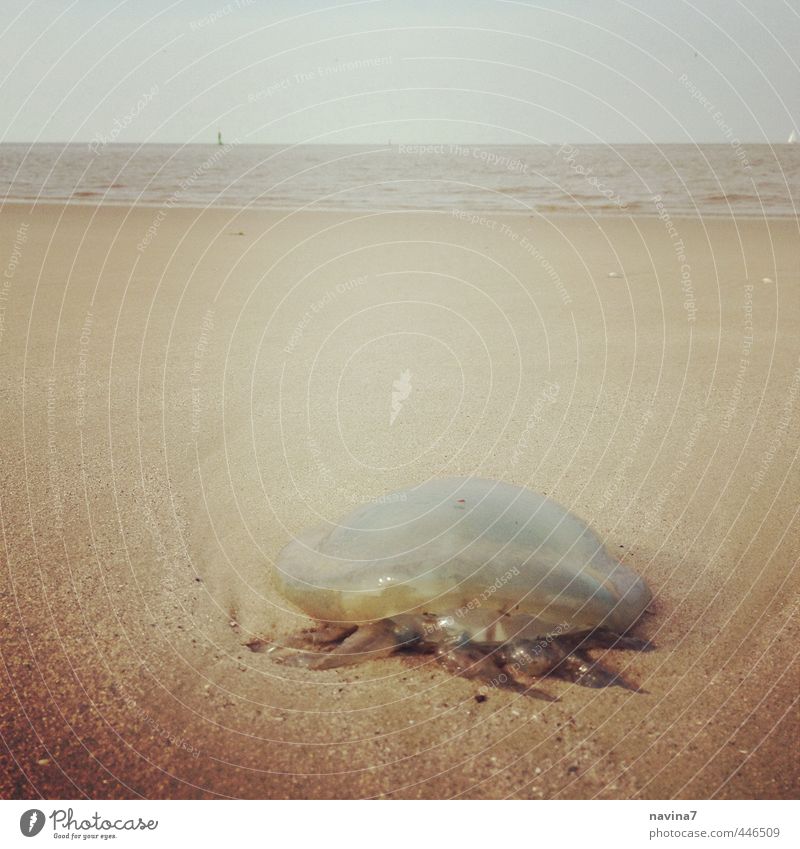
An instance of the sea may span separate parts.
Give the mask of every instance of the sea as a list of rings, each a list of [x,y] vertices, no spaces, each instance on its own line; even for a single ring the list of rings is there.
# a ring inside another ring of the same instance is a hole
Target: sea
[[[800,144],[628,145],[550,145],[400,144],[389,141],[382,145],[253,145],[233,141],[215,145],[116,144],[95,142],[87,144],[0,144],[0,194],[5,202],[245,208],[280,210],[317,210],[374,211],[426,210],[480,213],[621,216],[651,216],[666,208],[673,215],[797,218],[800,207]]]

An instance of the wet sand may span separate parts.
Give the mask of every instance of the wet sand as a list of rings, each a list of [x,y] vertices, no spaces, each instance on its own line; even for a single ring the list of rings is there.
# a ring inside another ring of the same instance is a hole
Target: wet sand
[[[771,798],[796,796],[798,789],[798,623],[800,384],[800,244],[796,222],[732,220],[471,218],[452,214],[279,213],[10,205],[0,215],[0,521],[0,650],[2,654],[0,797],[292,797]],[[531,486],[555,498],[595,526],[625,563],[646,577],[657,598],[637,631],[659,646],[652,654],[616,653],[607,659],[648,691],[590,690],[553,680],[543,686],[560,700],[549,703],[495,690],[479,703],[474,682],[453,678],[430,662],[389,659],[324,673],[282,668],[244,646],[254,635],[278,641],[309,622],[277,594],[270,564],[292,533],[427,476],[474,474]],[[392,409],[393,382],[410,390]]]

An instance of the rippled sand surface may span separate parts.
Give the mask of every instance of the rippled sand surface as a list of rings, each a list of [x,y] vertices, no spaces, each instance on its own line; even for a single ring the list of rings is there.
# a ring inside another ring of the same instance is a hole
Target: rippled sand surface
[[[335,797],[740,798],[793,796],[798,786],[797,659],[798,461],[800,394],[800,254],[797,224],[788,220],[495,216],[251,211],[18,205],[3,209],[0,267],[0,452],[2,719],[2,797]],[[657,598],[640,629],[659,649],[607,658],[644,686],[648,694],[544,683],[560,701],[548,703],[498,691],[477,702],[475,683],[451,677],[432,664],[391,659],[325,672],[280,668],[244,645],[255,636],[278,641],[309,622],[277,593],[270,568],[281,547],[301,529],[429,476],[474,474],[535,487],[590,522],[627,565],[646,577]]]

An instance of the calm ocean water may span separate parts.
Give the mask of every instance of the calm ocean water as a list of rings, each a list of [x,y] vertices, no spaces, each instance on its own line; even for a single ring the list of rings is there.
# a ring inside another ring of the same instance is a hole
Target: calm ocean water
[[[672,214],[731,215],[796,217],[800,208],[800,145],[767,145],[479,146],[465,145],[305,146],[247,145],[233,143],[223,146],[127,145],[0,144],[0,189],[5,199],[43,202],[242,207],[281,209],[407,210],[411,209],[570,214],[586,210],[599,215],[656,215],[655,194]]]

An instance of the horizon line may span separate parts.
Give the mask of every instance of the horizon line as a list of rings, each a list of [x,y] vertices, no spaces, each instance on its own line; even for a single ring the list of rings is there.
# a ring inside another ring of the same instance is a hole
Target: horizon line
[[[390,139],[385,142],[282,141],[268,142],[267,141],[247,142],[238,141],[234,137],[232,141],[222,142],[221,146],[280,146],[286,147],[308,146],[395,147],[401,146],[428,147],[553,147],[569,145],[582,146],[699,146],[704,145],[730,147],[730,141],[582,141],[531,142],[429,141],[411,141],[395,142]],[[101,147],[125,147],[154,145],[171,146],[220,146],[219,141],[133,141],[127,142],[109,141],[103,143]],[[56,140],[44,141],[16,140],[0,141],[0,145],[90,145],[97,142],[96,138],[85,140]],[[739,139],[741,145],[796,146],[798,142],[761,140],[747,140]]]

